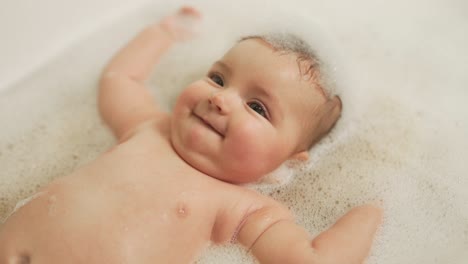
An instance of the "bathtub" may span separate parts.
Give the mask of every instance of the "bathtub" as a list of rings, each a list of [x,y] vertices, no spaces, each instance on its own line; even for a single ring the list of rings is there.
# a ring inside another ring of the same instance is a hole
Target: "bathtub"
[[[325,229],[351,207],[380,199],[384,210],[384,220],[375,240],[367,263],[440,263],[457,264],[468,263],[468,139],[468,88],[468,50],[468,4],[457,0],[415,1],[294,1],[283,2],[277,1],[236,1],[236,8],[219,1],[200,0],[189,2],[200,8],[205,15],[204,29],[199,38],[189,44],[177,46],[166,55],[157,67],[150,85],[158,100],[169,109],[176,95],[185,85],[205,71],[213,60],[221,54],[241,35],[272,28],[287,28],[301,34],[323,53],[331,67],[344,102],[344,110],[342,118],[331,134],[311,150],[311,160],[300,169],[276,172],[272,177],[281,181],[263,182],[251,187],[272,196],[292,208],[299,222],[314,236]],[[103,66],[116,51],[144,25],[155,20],[185,2],[175,1],[168,4],[162,1],[67,1],[47,0],[43,1],[20,1],[3,3],[0,13],[0,77],[0,219],[5,218],[18,201],[33,194],[38,188],[88,162],[114,144],[112,137],[99,119],[96,107],[96,83]],[[255,263],[244,249],[235,245],[211,246],[196,263]],[[283,174],[293,175],[289,182],[282,181]]]

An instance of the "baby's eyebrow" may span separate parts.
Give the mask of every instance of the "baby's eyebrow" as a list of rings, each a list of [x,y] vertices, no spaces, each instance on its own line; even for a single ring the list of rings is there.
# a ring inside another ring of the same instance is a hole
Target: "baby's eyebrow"
[[[222,61],[218,60],[220,61],[216,61],[214,64],[215,67],[216,65],[222,68],[229,74],[233,73],[232,72],[231,69],[227,64]]]

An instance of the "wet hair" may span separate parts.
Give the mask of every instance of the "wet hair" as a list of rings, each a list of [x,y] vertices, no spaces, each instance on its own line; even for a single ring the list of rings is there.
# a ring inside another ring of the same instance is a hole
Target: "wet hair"
[[[334,85],[327,80],[324,68],[324,65],[310,45],[298,36],[290,33],[268,33],[266,34],[245,36],[240,39],[239,42],[250,39],[258,39],[262,40],[268,44],[277,52],[284,54],[295,54],[297,58],[298,67],[301,75],[308,78],[308,80],[313,82],[324,94],[327,100],[335,95]]]
[[[299,71],[302,76],[307,77],[309,82],[323,93],[326,100],[322,114],[319,118],[317,126],[312,128],[317,132],[316,136],[310,136],[305,138],[307,149],[309,149],[322,138],[333,128],[341,113],[342,107],[341,99],[336,95],[335,90],[334,82],[330,81],[328,77],[327,72],[323,63],[309,44],[299,37],[290,33],[270,33],[261,35],[252,35],[240,38],[239,42],[251,39],[259,39],[265,42],[272,47],[274,51],[283,54],[296,54]],[[331,120],[325,118],[330,116]],[[329,105],[335,105],[332,107]],[[334,104],[330,103],[337,102]]]

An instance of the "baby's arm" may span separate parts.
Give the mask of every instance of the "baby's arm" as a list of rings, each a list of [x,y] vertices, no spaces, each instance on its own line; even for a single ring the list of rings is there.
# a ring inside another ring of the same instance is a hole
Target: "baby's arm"
[[[381,209],[368,205],[355,208],[342,217],[330,228],[319,235],[311,241],[306,230],[295,224],[291,216],[279,208],[266,208],[255,212],[247,218],[239,234],[238,239],[244,246],[248,247],[256,258],[263,264],[271,264],[275,263],[282,264],[300,264],[305,263],[326,264],[330,263],[343,264],[354,264],[363,263],[370,249],[375,232],[381,220]]]
[[[190,22],[193,23],[200,17],[199,13],[194,9],[185,7],[180,9],[178,13],[167,17],[160,22],[149,26],[140,33],[115,56],[106,67],[101,76],[98,102],[101,115],[105,122],[111,127],[118,139],[120,139],[127,133],[139,124],[144,121],[154,117],[161,113],[156,104],[153,97],[147,89],[145,84],[154,66],[158,61],[162,54],[166,52],[175,42],[189,38],[192,35]]]

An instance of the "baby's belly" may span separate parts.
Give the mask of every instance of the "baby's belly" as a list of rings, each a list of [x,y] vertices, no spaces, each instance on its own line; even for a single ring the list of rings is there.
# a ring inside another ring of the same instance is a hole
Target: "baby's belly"
[[[13,214],[0,229],[0,263],[6,258],[20,257],[29,259],[31,263],[184,263],[191,263],[197,254],[209,241],[213,222],[197,199],[191,199],[193,194],[179,195],[170,199],[155,194],[139,193],[138,186],[117,188],[106,185],[81,181],[76,177],[75,179],[65,178],[42,190],[36,197]]]

